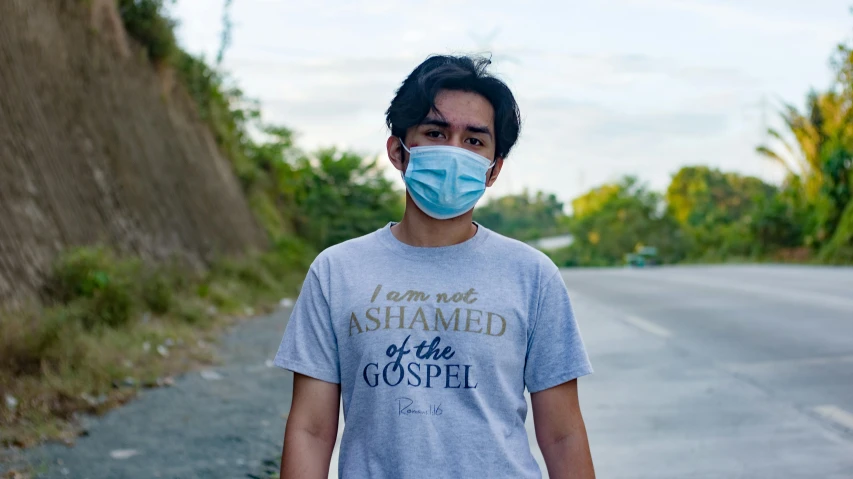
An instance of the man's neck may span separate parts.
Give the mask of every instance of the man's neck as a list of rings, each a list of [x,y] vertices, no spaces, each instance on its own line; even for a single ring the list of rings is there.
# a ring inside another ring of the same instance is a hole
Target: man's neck
[[[449,246],[461,243],[473,237],[477,231],[477,227],[472,223],[473,212],[466,213],[458,217],[447,220],[438,220],[430,217],[417,208],[407,194],[406,209],[402,220],[391,228],[392,234],[400,241],[411,246],[424,247],[434,247]]]

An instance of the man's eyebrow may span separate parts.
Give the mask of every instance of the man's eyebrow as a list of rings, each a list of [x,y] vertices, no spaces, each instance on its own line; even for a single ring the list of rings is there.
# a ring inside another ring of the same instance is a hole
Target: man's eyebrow
[[[491,139],[492,135],[491,131],[487,126],[468,125],[466,128],[467,131],[475,133],[479,133],[488,135]]]
[[[424,125],[430,125],[437,126],[443,128],[448,128],[451,126],[450,123],[444,120],[435,118],[426,118],[419,124]],[[470,132],[483,134],[488,135],[491,139],[492,135],[491,129],[486,126],[474,125],[467,125],[466,130]]]
[[[446,121],[440,119],[430,118],[426,118],[419,124],[424,125],[432,125],[444,128],[446,128],[450,126],[450,124]]]

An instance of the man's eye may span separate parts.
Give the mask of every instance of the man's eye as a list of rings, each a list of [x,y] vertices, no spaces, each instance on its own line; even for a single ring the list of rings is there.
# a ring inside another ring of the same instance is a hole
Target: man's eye
[[[431,130],[426,133],[426,137],[427,136],[431,138],[438,138],[441,136],[441,132],[440,132],[436,130]]]
[[[478,146],[482,146],[484,145],[483,142],[476,138],[470,138],[469,141],[473,145]]]

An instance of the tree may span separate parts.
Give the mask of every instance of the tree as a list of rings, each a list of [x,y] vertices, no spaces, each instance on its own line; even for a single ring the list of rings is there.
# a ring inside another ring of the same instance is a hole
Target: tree
[[[574,243],[562,254],[565,263],[602,266],[620,264],[625,254],[632,252],[643,246],[657,246],[662,262],[677,262],[686,256],[688,243],[676,220],[666,209],[661,194],[651,191],[634,177],[625,177],[621,181],[594,189],[574,201],[585,206],[581,215],[572,218],[570,231],[574,237]]]
[[[522,241],[527,241],[547,236],[565,233],[565,215],[563,211],[563,203],[558,200],[555,195],[539,191],[532,195],[526,190],[518,195],[508,195],[493,200],[475,210],[474,216],[476,220],[485,226],[500,233]]]
[[[752,210],[756,200],[768,196],[774,192],[774,188],[755,177],[744,176],[733,173],[727,173],[704,166],[689,166],[681,168],[674,176],[666,192],[666,200],[676,219],[682,224],[697,227],[703,225],[718,223],[730,223],[739,219]]]
[[[293,217],[295,229],[299,235],[321,250],[338,243],[375,231],[389,222],[401,218],[404,209],[403,195],[383,174],[376,160],[368,161],[356,154],[349,152],[340,152],[334,149],[324,149],[311,156],[303,156],[296,160],[293,165],[287,164],[281,166],[279,178],[279,191],[291,194],[295,213]]]
[[[787,135],[793,138],[793,142],[787,141],[782,133],[772,129],[768,131],[778,144],[775,149],[768,145],[762,145],[757,148],[758,152],[785,167],[790,177],[795,177],[802,189],[800,193],[814,213],[805,237],[809,244],[822,245],[835,233],[843,214],[853,195],[853,120],[853,52],[849,46],[841,45],[833,62],[836,72],[837,81],[834,88],[824,93],[810,92],[807,99],[806,112],[802,113],[794,106],[786,105],[781,116],[788,129]]]
[[[306,154],[294,146],[293,133],[285,127],[266,125],[263,129],[262,141],[250,141],[245,144],[244,153],[251,172],[251,180],[247,185],[247,192],[251,206],[275,243],[296,236],[318,251],[338,243],[369,233],[402,216],[404,206],[402,193],[384,175],[376,160],[370,161],[357,154],[332,148],[322,149],[312,154]]]
[[[793,249],[803,245],[810,212],[804,204],[802,196],[798,194],[800,186],[787,184],[773,194],[756,202],[755,208],[750,217],[750,240],[754,242],[757,252],[764,255],[772,253],[780,249]],[[790,181],[796,181],[799,177],[793,177]]]
[[[748,234],[751,217],[758,203],[773,195],[775,188],[754,177],[744,176],[734,173],[725,173],[719,170],[705,166],[691,166],[680,169],[674,176],[666,192],[667,205],[674,217],[691,237],[694,249],[692,253],[694,257],[720,257],[732,254],[742,256],[755,253],[754,243]]]
[[[622,187],[618,184],[606,184],[599,187],[595,188],[571,201],[572,209],[572,214],[575,219],[580,219],[600,211],[604,204],[620,193]]]

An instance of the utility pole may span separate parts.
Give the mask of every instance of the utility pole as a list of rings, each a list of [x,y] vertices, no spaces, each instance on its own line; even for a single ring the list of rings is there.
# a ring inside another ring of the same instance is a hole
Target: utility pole
[[[758,102],[745,105],[744,109],[748,111],[753,111],[758,108],[759,118],[758,125],[759,131],[756,139],[757,145],[761,145],[769,147],[770,136],[768,132],[770,127],[769,122],[769,103],[766,93],[762,93]],[[760,169],[762,176],[767,177],[768,173],[772,171],[772,165],[766,158],[759,158],[760,163]],[[750,124],[753,119],[752,114],[745,112],[744,116]]]
[[[768,129],[769,131],[768,116],[768,102],[766,93],[763,93],[760,100],[759,105],[761,112],[761,133],[760,131],[761,144],[769,147],[769,136]],[[765,160],[762,164],[762,172],[764,177],[766,178],[770,169],[770,162]]]

